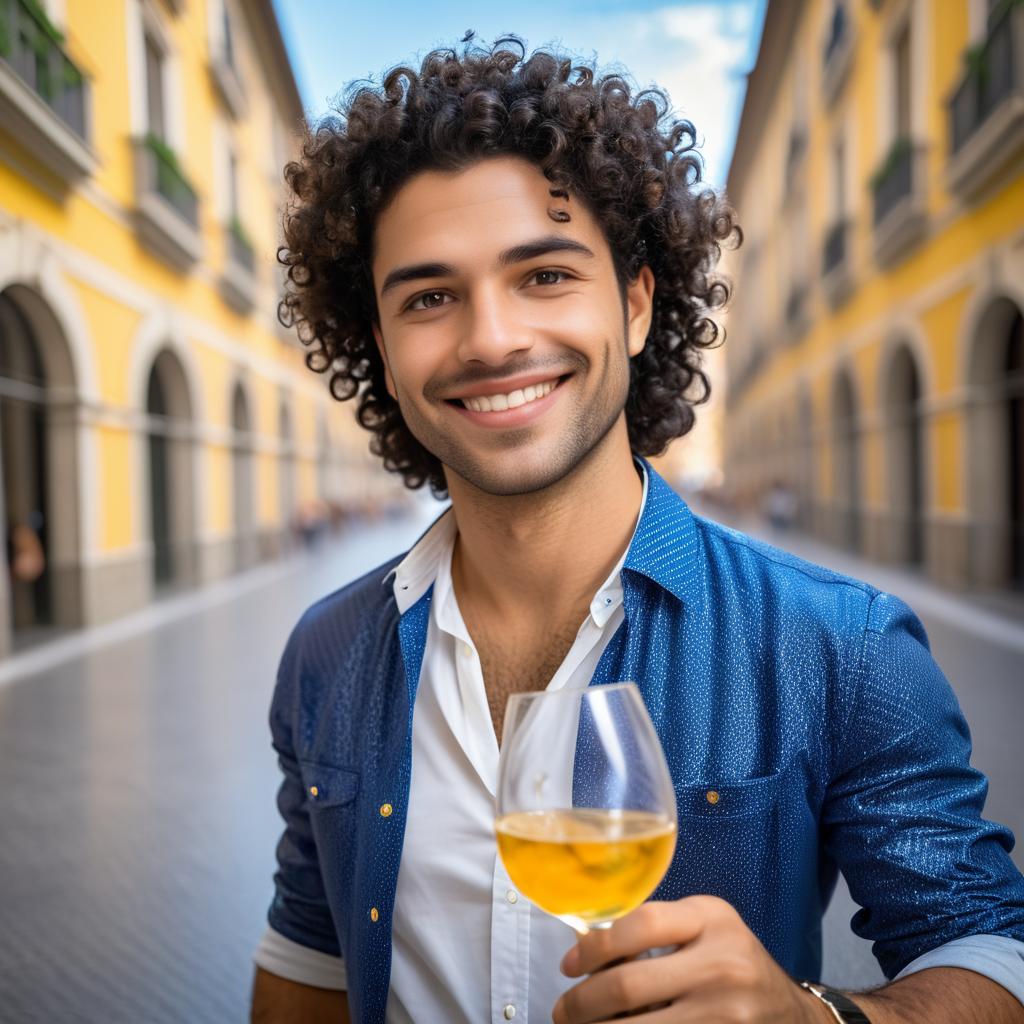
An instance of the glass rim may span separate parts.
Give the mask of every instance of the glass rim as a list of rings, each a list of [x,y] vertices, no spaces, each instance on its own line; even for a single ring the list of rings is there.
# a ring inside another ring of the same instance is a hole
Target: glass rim
[[[577,696],[583,696],[590,692],[632,689],[639,694],[639,687],[635,681],[621,681],[616,683],[598,684],[589,684],[585,687],[562,686],[555,690],[544,690],[516,693],[509,696],[506,707],[511,708],[514,702],[545,697],[563,696],[569,694]]]

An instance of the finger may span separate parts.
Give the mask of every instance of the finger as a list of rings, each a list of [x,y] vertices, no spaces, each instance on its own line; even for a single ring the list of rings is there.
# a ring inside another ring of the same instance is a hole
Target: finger
[[[578,977],[601,969],[614,961],[632,957],[653,947],[683,945],[694,940],[703,930],[714,908],[713,904],[721,902],[709,897],[690,897],[672,902],[650,901],[616,922],[611,928],[595,930],[584,936],[566,955],[561,964],[562,973],[570,977]]]
[[[595,973],[564,993],[555,1005],[553,1017],[556,1024],[579,1024],[607,1019],[619,1014],[644,1010],[678,997],[688,990],[688,981],[675,954],[655,960],[645,959],[610,967]]]

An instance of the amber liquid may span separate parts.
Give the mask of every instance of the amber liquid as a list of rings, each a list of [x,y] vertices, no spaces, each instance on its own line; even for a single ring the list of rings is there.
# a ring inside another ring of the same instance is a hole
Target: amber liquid
[[[580,930],[621,917],[642,903],[656,889],[671,861],[676,841],[676,824],[665,816],[649,812],[577,808],[564,810],[512,813],[497,819],[496,828],[499,850],[510,879],[527,898],[544,910],[559,917]]]

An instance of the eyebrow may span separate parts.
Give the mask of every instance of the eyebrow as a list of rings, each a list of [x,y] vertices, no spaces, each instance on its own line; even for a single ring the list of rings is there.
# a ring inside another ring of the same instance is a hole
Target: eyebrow
[[[530,260],[543,255],[560,252],[571,252],[589,259],[596,258],[594,252],[581,242],[558,235],[549,235],[516,245],[500,253],[498,259],[499,266],[506,267]],[[456,270],[452,265],[438,262],[430,262],[396,268],[387,274],[381,289],[382,297],[390,290],[401,284],[425,278],[450,276],[455,274]]]

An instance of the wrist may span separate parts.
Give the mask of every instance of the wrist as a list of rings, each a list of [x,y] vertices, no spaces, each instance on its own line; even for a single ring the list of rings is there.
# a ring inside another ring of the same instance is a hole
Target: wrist
[[[836,1019],[829,1007],[812,992],[796,984],[798,1003],[801,1011],[800,1024],[836,1024]]]

